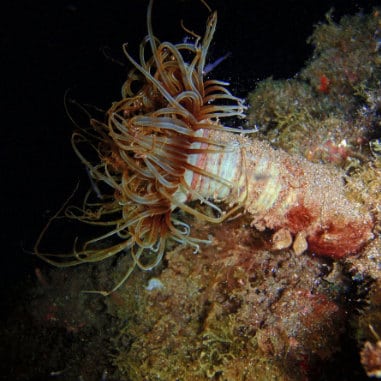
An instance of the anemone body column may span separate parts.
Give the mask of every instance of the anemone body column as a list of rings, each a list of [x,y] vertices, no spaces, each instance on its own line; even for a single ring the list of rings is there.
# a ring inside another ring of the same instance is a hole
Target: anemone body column
[[[276,150],[265,142],[235,134],[221,131],[210,131],[208,135],[212,140],[226,145],[227,149],[225,153],[199,155],[195,165],[205,168],[229,181],[233,186],[230,190],[213,179],[200,179],[198,175],[188,176],[188,180],[196,190],[206,197],[232,205],[242,202],[245,210],[252,219],[251,225],[259,230],[271,229],[275,232],[274,237],[282,236],[284,240],[284,248],[293,243],[295,252],[302,252],[307,249],[316,254],[339,258],[358,252],[372,236],[373,221],[371,215],[346,197],[343,173],[329,166],[312,163],[299,156],[292,156],[281,150]]]

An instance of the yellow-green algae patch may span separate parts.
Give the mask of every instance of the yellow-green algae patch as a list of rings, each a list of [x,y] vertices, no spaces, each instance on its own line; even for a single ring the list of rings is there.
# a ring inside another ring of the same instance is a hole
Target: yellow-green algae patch
[[[199,234],[211,233],[214,237],[213,242],[196,255],[188,248],[179,247],[167,254],[165,268],[156,276],[164,286],[151,291],[140,289],[139,308],[131,311],[129,307],[136,294],[129,286],[124,287],[106,301],[109,306],[120,317],[123,310],[126,323],[115,340],[116,355],[114,361],[125,380],[139,379],[154,380],[302,380],[308,374],[313,373],[321,362],[330,358],[339,348],[339,339],[344,327],[344,315],[338,300],[341,290],[340,281],[332,288],[324,278],[331,270],[330,264],[321,259],[304,256],[296,257],[289,251],[268,252],[263,234],[255,235],[251,229],[244,228],[246,221],[242,218],[232,222],[223,224],[210,230],[203,226],[195,227]]]

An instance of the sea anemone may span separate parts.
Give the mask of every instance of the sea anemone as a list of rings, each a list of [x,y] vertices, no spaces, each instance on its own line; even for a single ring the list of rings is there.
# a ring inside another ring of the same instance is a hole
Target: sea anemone
[[[236,142],[222,143],[210,137],[210,132],[216,130],[235,132],[243,130],[221,126],[220,118],[243,117],[245,108],[243,101],[230,93],[226,87],[229,83],[205,78],[205,66],[208,50],[216,28],[217,12],[211,13],[207,21],[205,34],[203,38],[191,32],[194,42],[184,42],[177,44],[161,42],[154,36],[151,22],[153,1],[149,1],[147,15],[148,34],[140,44],[139,63],[128,52],[126,43],[123,47],[124,53],[133,66],[122,88],[122,99],[112,104],[106,115],[106,121],[91,120],[90,128],[82,129],[72,134],[72,144],[75,152],[87,168],[99,200],[95,202],[90,201],[92,192],[88,193],[81,208],[71,206],[66,209],[65,215],[88,224],[107,226],[108,232],[86,242],[70,254],[64,255],[40,253],[39,246],[47,228],[41,233],[34,251],[49,263],[60,266],[70,266],[85,262],[99,261],[122,252],[130,254],[134,262],[112,292],[125,281],[136,266],[144,270],[150,270],[160,263],[169,240],[194,246],[197,252],[199,243],[205,241],[190,236],[190,226],[179,219],[173,211],[178,208],[199,219],[217,223],[222,221],[242,207],[246,196],[246,179],[244,167],[231,168],[225,163],[243,163],[243,148]],[[204,213],[186,202],[197,200],[209,206],[215,213]],[[91,147],[96,154],[96,160],[90,160],[83,152],[83,143]],[[230,205],[226,212],[216,205],[215,201],[223,201]]]
[[[96,262],[123,252],[131,258],[131,263],[124,276],[111,291],[116,290],[129,276],[134,269],[151,270],[160,263],[169,241],[192,245],[198,250],[200,242],[209,242],[192,236],[190,226],[180,219],[177,209],[202,221],[219,223],[243,210],[251,217],[251,226],[259,230],[272,229],[274,250],[292,248],[297,256],[308,250],[315,254],[338,258],[358,252],[373,235],[374,218],[363,206],[347,199],[343,172],[274,149],[265,142],[242,136],[250,130],[222,126],[221,118],[243,117],[245,108],[243,100],[232,95],[227,89],[227,83],[207,78],[205,74],[206,57],[216,27],[217,17],[215,12],[210,14],[203,38],[184,28],[194,39],[194,43],[186,42],[175,44],[160,41],[154,36],[151,23],[153,0],[148,5],[147,20],[148,35],[140,45],[139,63],[131,56],[124,44],[124,51],[133,68],[122,88],[122,99],[111,106],[104,121],[92,120],[89,128],[79,130],[72,135],[73,148],[88,171],[93,185],[81,208],[67,207],[66,216],[90,224],[106,227],[108,231],[85,242],[66,256],[39,252],[40,243],[50,223],[42,232],[35,246],[35,252],[48,262],[60,266],[70,266],[86,262]],[[198,208],[194,201],[204,204],[209,208]],[[98,196],[97,202],[92,200],[91,194]]]

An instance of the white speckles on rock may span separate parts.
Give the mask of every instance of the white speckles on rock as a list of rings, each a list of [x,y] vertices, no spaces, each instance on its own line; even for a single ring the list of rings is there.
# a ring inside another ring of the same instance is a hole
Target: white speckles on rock
[[[164,288],[164,286],[162,282],[159,279],[155,278],[151,278],[148,283],[148,285],[144,288],[148,291],[151,291],[156,289],[160,289]]]

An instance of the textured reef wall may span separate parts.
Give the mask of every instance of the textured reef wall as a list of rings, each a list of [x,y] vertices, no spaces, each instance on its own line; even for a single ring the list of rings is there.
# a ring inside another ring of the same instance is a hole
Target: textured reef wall
[[[250,122],[257,125],[263,138],[290,152],[301,154],[311,161],[326,163],[342,168],[346,172],[347,192],[349,198],[360,202],[372,211],[376,225],[374,230],[377,238],[358,256],[349,258],[344,261],[344,272],[351,280],[361,305],[358,315],[354,314],[350,317],[354,329],[352,333],[356,339],[360,348],[364,345],[361,355],[361,360],[368,375],[376,377],[381,376],[380,325],[380,303],[379,299],[381,267],[380,255],[381,169],[380,111],[381,107],[380,74],[380,11],[376,10],[370,15],[345,16],[337,24],[333,22],[329,13],[326,22],[318,25],[309,40],[314,46],[314,54],[303,70],[295,78],[285,81],[268,79],[262,82],[250,96],[251,105]]]
[[[208,233],[213,235],[213,243],[194,256],[192,250],[179,247],[167,254],[165,268],[157,274],[159,288],[140,290],[144,286],[140,274],[134,274],[132,282],[138,277],[137,284],[133,286],[134,292],[121,290],[111,296],[108,301],[115,314],[129,318],[116,341],[117,354],[115,363],[127,379],[168,380],[267,380],[271,379],[296,380],[319,374],[319,366],[339,349],[340,336],[344,330],[344,309],[339,305],[341,288],[345,286],[337,270],[322,260],[305,255],[295,256],[288,250],[269,252],[268,241],[270,237],[255,233],[245,225],[245,220],[239,220],[225,223],[206,232],[203,226],[196,227],[198,233],[202,236]]]
[[[345,16],[337,24],[333,22],[329,13],[325,23],[318,24],[308,41],[314,45],[314,53],[304,69],[293,78],[286,80],[274,80],[270,78],[259,83],[255,91],[250,94],[249,99],[251,107],[249,115],[250,123],[256,125],[262,135],[274,145],[282,148],[288,152],[300,154],[315,162],[331,163],[348,169],[354,167],[363,161],[369,160],[369,141],[379,133],[380,81],[380,55],[379,50],[380,28],[378,10],[372,15]]]

